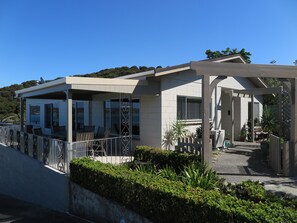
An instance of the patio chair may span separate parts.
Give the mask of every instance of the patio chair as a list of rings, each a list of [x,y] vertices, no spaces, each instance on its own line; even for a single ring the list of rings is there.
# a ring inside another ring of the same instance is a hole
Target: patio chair
[[[66,139],[67,135],[66,127],[64,126],[53,126],[52,131],[52,137],[59,139],[64,140]]]
[[[76,135],[76,142],[77,140],[76,146],[76,150],[78,150],[80,152],[85,149],[86,153],[86,155],[94,155],[93,144],[94,136],[94,132],[77,132]]]
[[[98,141],[94,144],[94,154],[99,155],[99,153],[103,153],[105,157],[106,155],[107,157],[107,152],[106,152],[108,149],[108,140],[107,140],[110,136],[110,130],[111,132],[110,128],[109,128],[105,130],[103,138]]]
[[[39,126],[38,128],[33,128],[33,133],[34,135],[43,136],[42,130]]]
[[[26,125],[26,133],[32,134],[33,132],[33,125]]]
[[[90,125],[88,126],[84,126],[83,128],[83,132],[94,132],[95,130],[95,126],[94,125]]]

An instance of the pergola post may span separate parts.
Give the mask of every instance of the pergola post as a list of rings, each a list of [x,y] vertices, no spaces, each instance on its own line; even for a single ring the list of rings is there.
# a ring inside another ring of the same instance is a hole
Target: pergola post
[[[254,136],[254,96],[255,95],[251,94],[251,109],[250,107],[251,111],[251,139],[253,143],[255,141]]]
[[[67,119],[67,142],[71,143],[72,141],[72,92],[69,90],[67,90]]]
[[[20,131],[22,131],[23,133],[24,129],[24,112],[25,108],[24,110],[25,104],[25,100],[26,99],[22,98],[20,100]]]
[[[210,117],[210,79],[209,75],[202,75],[202,141],[203,149],[202,156],[202,160],[209,165],[211,164],[212,154],[211,148],[209,143],[210,129],[209,119]]]
[[[289,159],[289,175],[295,176],[296,174],[297,176],[297,80],[296,78],[292,78],[294,79],[291,79],[291,103],[292,101],[291,109],[291,114],[290,137]]]
[[[234,142],[234,137],[235,133],[234,126],[234,95],[233,97],[234,92],[235,91],[231,90],[231,98],[230,96],[231,104],[230,116],[231,128],[231,143],[233,146]]]

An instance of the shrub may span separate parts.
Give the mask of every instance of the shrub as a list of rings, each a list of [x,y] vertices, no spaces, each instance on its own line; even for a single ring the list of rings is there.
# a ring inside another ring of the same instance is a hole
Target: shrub
[[[147,146],[137,146],[135,150],[135,154],[134,156],[136,161],[146,162],[150,162],[159,168],[163,168],[167,166],[169,166],[173,168],[178,174],[183,167],[183,166],[187,166],[192,163],[195,162],[200,162],[201,158],[199,155],[186,153],[179,153],[177,152],[164,150]]]
[[[193,163],[189,165],[184,167],[180,174],[181,179],[184,184],[194,187],[199,187],[208,190],[218,188],[221,183],[221,181],[216,172],[209,168],[207,166],[205,163],[201,163],[197,165],[197,163]]]
[[[150,219],[154,222],[243,222],[297,222],[297,214],[295,210],[291,208],[283,208],[280,204],[274,203],[270,204],[256,203],[249,201],[239,199],[230,195],[223,195],[219,191],[213,190],[208,191],[198,188],[189,187],[181,182],[169,180],[159,176],[139,171],[134,171],[122,166],[114,166],[93,161],[87,158],[72,160],[70,164],[71,173],[70,177],[72,181],[104,197],[117,201],[144,216]]]
[[[277,203],[283,206],[292,208],[297,209],[297,198],[293,198],[289,197],[284,194],[276,194],[269,192],[266,191],[263,184],[259,182],[254,182],[250,180],[234,185],[230,184],[230,183],[226,185],[221,187],[221,191],[225,194],[228,194],[236,197],[242,199],[252,201],[256,203],[262,202],[263,203]]]

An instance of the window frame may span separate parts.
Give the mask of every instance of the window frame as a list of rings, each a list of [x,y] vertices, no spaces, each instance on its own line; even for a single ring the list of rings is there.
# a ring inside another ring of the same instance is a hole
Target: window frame
[[[182,121],[193,121],[202,120],[202,98],[200,97],[187,96],[177,95],[177,101],[176,106],[177,110],[176,115],[177,120]],[[193,118],[189,118],[188,109],[188,100],[197,100],[199,104],[200,107],[199,108],[198,117]],[[184,113],[181,118],[178,113],[180,109],[178,108],[179,104],[179,99],[183,99],[184,101],[182,105],[185,108],[182,108],[182,109]],[[211,107],[211,102],[210,105]]]

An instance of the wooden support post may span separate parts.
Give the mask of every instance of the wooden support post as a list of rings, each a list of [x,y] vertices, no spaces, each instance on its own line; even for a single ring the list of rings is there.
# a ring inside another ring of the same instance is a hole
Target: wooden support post
[[[291,109],[291,118],[290,129],[290,139],[289,158],[289,175],[293,176],[297,176],[297,80],[296,78],[292,78],[294,79],[291,79],[291,102],[292,100]]]
[[[202,160],[209,165],[211,165],[212,155],[212,151],[209,143],[210,135],[210,126],[209,122],[210,114],[210,90],[209,92],[210,86],[209,87],[210,81],[210,77],[207,75],[202,75],[202,143],[203,147]]]
[[[72,93],[69,89],[67,92],[67,142],[71,143],[72,141]]]
[[[231,91],[231,97],[230,95],[231,99],[230,97],[231,101],[230,117],[231,125],[231,143],[233,146],[234,142],[234,137],[235,133],[234,126],[234,99],[233,95],[234,91],[232,89]]]
[[[255,141],[254,132],[254,96],[255,95],[251,94],[251,139],[253,143]]]

